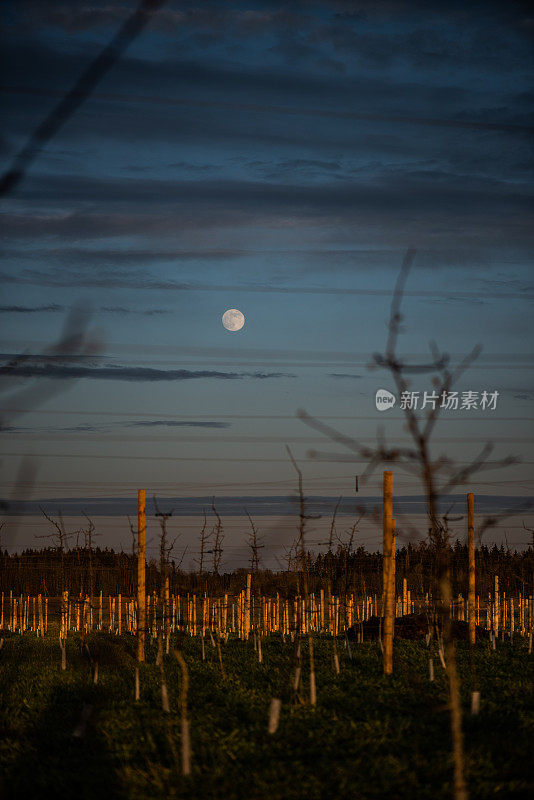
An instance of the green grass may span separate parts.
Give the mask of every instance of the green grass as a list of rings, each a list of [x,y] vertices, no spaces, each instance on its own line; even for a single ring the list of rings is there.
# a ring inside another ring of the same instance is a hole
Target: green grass
[[[93,684],[90,666],[80,653],[79,637],[68,637],[68,670],[61,672],[58,640],[50,635],[42,641],[30,634],[7,637],[0,653],[0,774],[4,775],[0,795],[7,798],[205,798],[281,800],[343,798],[438,799],[452,797],[449,720],[445,676],[436,657],[434,683],[428,681],[428,651],[423,642],[395,642],[395,677],[383,678],[378,644],[352,645],[352,661],[340,644],[341,675],[332,672],[332,639],[315,639],[318,700],[315,710],[307,704],[307,646],[302,642],[304,684],[299,698],[288,688],[293,646],[276,637],[263,641],[263,664],[259,664],[252,644],[230,640],[221,646],[227,678],[223,681],[216,651],[206,639],[206,660],[202,662],[200,641],[186,637],[180,642],[191,676],[189,699],[192,745],[192,775],[186,779],[180,775],[180,669],[173,655],[165,657],[164,667],[170,695],[171,714],[161,712],[160,677],[155,645],[147,647],[147,663],[141,666],[141,702],[134,703],[135,641],[127,635],[120,639],[101,634],[89,636],[89,648],[99,663],[99,683]],[[495,652],[482,642],[474,652],[474,664],[482,701],[478,717],[468,714],[472,678],[468,646],[458,643],[458,657],[462,683],[467,776],[471,798],[526,798],[534,795],[531,766],[534,718],[532,699],[532,661],[523,641],[499,642]],[[284,698],[279,730],[273,737],[266,732],[271,697]],[[85,703],[94,707],[84,738],[71,736]]]

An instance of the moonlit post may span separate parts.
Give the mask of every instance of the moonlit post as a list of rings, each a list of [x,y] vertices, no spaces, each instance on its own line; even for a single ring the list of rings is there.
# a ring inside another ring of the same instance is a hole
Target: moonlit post
[[[474,524],[474,497],[473,493],[468,493],[467,497],[468,517],[468,618],[469,640],[471,645],[475,645],[476,637],[475,602],[475,547]]]
[[[392,513],[393,507],[393,472],[384,470],[383,477],[383,565],[384,627],[383,664],[384,674],[388,675],[393,673],[393,639],[395,604],[394,590],[392,586],[394,545],[394,530]]]
[[[146,528],[145,509],[145,490],[138,490],[138,583],[137,596],[138,604],[137,627],[137,658],[138,662],[144,662],[145,658],[145,627],[146,623],[145,590],[145,532]]]

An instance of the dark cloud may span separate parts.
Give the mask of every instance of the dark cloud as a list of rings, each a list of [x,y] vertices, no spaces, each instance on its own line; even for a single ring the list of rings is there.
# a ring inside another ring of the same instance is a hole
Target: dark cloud
[[[122,315],[138,314],[150,316],[163,315],[171,313],[169,309],[159,309],[157,308],[140,310],[118,306],[110,306],[108,307],[100,307],[100,312]]]
[[[163,53],[204,53],[207,59],[224,45],[236,56],[246,58],[249,39],[255,42],[267,59],[275,56],[282,64],[314,66],[318,69],[343,71],[346,63],[358,62],[368,67],[390,67],[402,59],[414,67],[430,69],[449,64],[490,66],[492,56],[513,64],[520,60],[528,41],[528,18],[520,4],[471,3],[462,7],[455,3],[386,2],[368,3],[287,3],[282,9],[267,3],[258,2],[245,8],[210,3],[166,5],[158,11],[151,24],[152,31],[169,41]],[[116,29],[130,11],[125,6],[102,3],[82,4],[70,3],[33,2],[21,4],[26,24],[39,32],[44,25],[69,34],[100,33]]]
[[[223,429],[231,428],[232,424],[227,422],[196,420],[154,420],[152,421],[140,421],[116,422],[103,425],[97,425],[89,423],[82,423],[78,425],[57,427],[24,427],[7,425],[0,427],[4,433],[20,433],[24,434],[41,433],[107,433],[116,428],[154,428],[161,427],[168,428]]]
[[[129,427],[142,427],[146,428],[159,427],[184,428],[182,427],[217,429],[222,429],[231,427],[231,423],[214,421],[193,421],[157,420],[155,421],[134,421],[123,424]]]
[[[277,180],[284,178],[294,180],[296,176],[306,179],[340,172],[343,168],[341,161],[325,161],[317,159],[295,159],[297,158],[280,161],[253,161],[248,164],[249,167],[266,179],[271,180]]]
[[[52,287],[103,288],[114,288],[182,292],[211,292],[272,293],[304,295],[383,297],[391,297],[391,289],[322,286],[278,285],[271,283],[214,284],[190,282],[176,282],[170,279],[163,279],[144,273],[131,274],[105,273],[91,276],[84,273],[71,273],[67,275],[61,270],[43,272],[36,270],[25,270],[23,274],[11,275],[7,273],[0,273],[0,279],[7,283],[36,285]],[[428,289],[408,289],[403,294],[408,297],[437,298],[452,301],[456,299],[478,300],[480,292],[475,290],[467,291],[448,291]],[[498,299],[506,298],[528,300],[534,298],[533,289],[531,287],[522,291],[485,291],[484,297]]]
[[[215,3],[191,4],[181,2],[164,5],[157,13],[151,23],[151,28],[159,33],[173,38],[185,32],[198,31],[207,34],[218,34],[217,42],[225,32],[252,36],[260,32],[276,30],[281,26],[294,28],[305,23],[306,15],[294,12],[269,8],[234,8]],[[124,21],[131,9],[121,4],[111,4],[104,2],[81,3],[49,2],[42,0],[26,1],[21,3],[26,24],[37,29],[44,25],[51,26],[70,34],[97,30],[102,27],[117,26]]]
[[[477,297],[465,297],[467,298],[455,297],[453,293],[449,295],[445,294],[434,298],[428,298],[428,302],[439,304],[448,303],[452,303],[456,304],[461,303],[465,304],[471,307],[474,305],[482,306],[488,304],[488,300]],[[498,295],[494,293],[492,296],[490,293],[489,297],[497,297]]]
[[[129,278],[133,289],[142,285],[150,288],[194,288],[196,284],[162,282],[161,287],[155,286],[157,272],[169,263],[179,264],[182,272],[201,266],[223,263],[225,267],[239,266],[238,274],[248,274],[250,261],[262,259],[264,279],[270,276],[272,283],[293,277],[300,283],[316,273],[323,274],[326,265],[329,274],[353,275],[355,271],[382,270],[396,270],[398,265],[398,248],[333,247],[261,249],[215,249],[181,250],[173,248],[148,250],[143,248],[119,250],[102,247],[88,249],[82,246],[45,247],[40,241],[38,246],[4,247],[4,262],[18,264],[17,275],[3,274],[4,281],[27,283],[30,279],[41,280],[45,273],[34,269],[30,271],[22,265],[45,261],[47,265],[47,281],[59,285],[62,274],[66,285],[76,285],[86,278],[89,284],[100,285],[103,274],[113,281],[123,281],[126,288]],[[468,268],[479,273],[480,285],[491,294],[496,291],[534,292],[534,284],[513,278],[499,279],[487,279],[489,268],[503,263],[503,253],[472,246],[467,247],[456,242],[429,249],[418,248],[416,270]],[[530,252],[513,243],[514,262],[530,262]],[[285,263],[282,273],[276,271],[281,260]],[[505,259],[510,264],[510,252]]]
[[[341,373],[329,373],[328,377],[330,377],[338,379],[358,379],[362,378],[362,376],[357,374]]]
[[[61,197],[61,203],[78,204],[98,204],[119,215],[151,205],[152,209],[159,209],[168,225],[182,214],[213,222],[223,210],[237,222],[244,214],[249,220],[260,217],[281,218],[289,213],[305,218],[314,217],[344,219],[348,221],[355,215],[422,216],[429,218],[447,213],[447,220],[499,215],[504,219],[531,212],[533,196],[529,187],[498,180],[492,177],[456,174],[440,170],[406,170],[393,172],[382,170],[372,178],[366,177],[351,182],[311,184],[285,183],[281,184],[242,180],[204,180],[190,181],[146,179],[142,180],[98,178],[74,175],[36,177],[27,179],[24,191],[26,202],[50,203]],[[7,215],[15,225],[17,219]]]
[[[54,303],[49,305],[33,306],[7,305],[0,306],[0,312],[9,313],[20,313],[27,314],[46,312],[61,312],[65,311],[65,307]]]
[[[46,364],[30,364],[25,362],[21,364],[10,364],[0,367],[0,374],[25,378],[72,379],[81,379],[86,378],[100,380],[111,380],[143,382],[179,381],[195,379],[236,380],[248,378],[261,380],[275,378],[296,378],[294,374],[274,372],[269,373],[253,372],[226,372],[207,370],[163,370],[141,367],[134,367],[112,366],[106,367]]]
[[[65,312],[66,308],[65,306],[53,303],[54,304],[39,306],[30,306],[8,305],[0,306],[0,312],[9,313],[31,314],[36,313],[50,313]],[[137,314],[150,316],[170,314],[172,312],[167,309],[148,309],[140,310],[118,306],[111,306],[109,307],[102,307],[98,310],[102,313],[108,313],[120,315],[124,315]]]
[[[185,140],[192,135],[220,140],[223,135],[233,137],[236,142],[251,135],[258,139],[265,127],[262,120],[257,120],[258,113],[267,112],[275,123],[278,117],[309,115],[335,120],[338,128],[341,120],[395,121],[469,128],[469,115],[474,113],[473,127],[484,128],[485,124],[504,130],[515,122],[523,124],[516,116],[526,113],[519,94],[527,88],[516,81],[518,89],[469,90],[461,80],[451,81],[447,71],[439,70],[432,81],[417,68],[409,78],[388,70],[384,76],[354,69],[350,74],[333,76],[285,65],[256,67],[249,63],[232,65],[203,55],[202,59],[185,60],[181,58],[163,60],[123,58],[87,104],[85,114],[69,122],[70,131],[78,136],[84,132],[112,138]],[[89,54],[55,50],[39,42],[6,44],[5,53],[8,74],[17,75],[17,81],[6,98],[7,108],[13,112],[8,120],[11,130],[23,130],[24,115],[35,116],[49,107],[51,96],[66,89],[66,76],[79,74],[87,62]],[[500,115],[496,118],[479,114],[489,96],[499,100]],[[369,53],[390,53],[391,45],[385,36],[381,49],[375,41],[369,42]],[[307,139],[328,133],[316,124],[313,130],[302,126],[298,132]],[[290,131],[285,120],[277,133],[280,142],[285,132],[289,141],[297,132],[294,122]],[[428,109],[439,109],[439,115],[428,114]],[[33,95],[33,104],[29,104],[25,92]],[[151,106],[150,113],[140,112],[147,104]],[[86,114],[91,114],[91,125],[87,124]],[[35,83],[36,73],[39,77],[39,87]]]
[[[42,432],[70,432],[93,433],[102,433],[108,430],[108,426],[96,425],[89,423],[82,423],[78,425],[66,427],[47,428],[33,429]],[[20,428],[19,431],[29,430]]]
[[[88,249],[80,246],[44,247],[41,242],[38,249],[40,259],[51,265],[57,263],[70,268],[74,266],[87,268],[92,272],[103,267],[112,268],[113,272],[124,267],[130,269],[130,267],[162,264],[170,262],[182,264],[201,262],[217,262],[221,261],[232,262],[257,254],[257,250],[221,248],[206,249],[202,248],[188,250],[171,247],[165,249],[155,247],[151,249],[140,248],[117,249],[104,247]],[[35,259],[35,251],[29,248],[3,247],[3,255],[6,262],[24,263]],[[306,251],[308,256],[313,256],[315,251]]]

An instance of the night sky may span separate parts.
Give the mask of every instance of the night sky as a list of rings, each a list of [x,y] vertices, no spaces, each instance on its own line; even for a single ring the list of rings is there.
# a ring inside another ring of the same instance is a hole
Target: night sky
[[[485,473],[458,490],[497,495],[533,495],[532,268],[532,38],[534,22],[523,2],[374,2],[166,3],[79,109],[36,157],[20,184],[2,201],[3,255],[1,309],[3,362],[25,352],[24,373],[3,376],[2,497],[25,486],[19,472],[23,454],[31,454],[36,467],[32,498],[81,497],[129,497],[141,486],[161,496],[283,495],[295,490],[295,475],[284,448],[289,444],[300,464],[309,494],[354,497],[354,477],[365,465],[309,460],[308,449],[348,454],[294,417],[299,407],[371,445],[381,424],[389,441],[408,443],[400,410],[376,411],[376,389],[394,389],[389,375],[366,368],[373,353],[384,349],[392,290],[407,247],[417,251],[407,286],[400,351],[412,360],[428,361],[431,339],[457,361],[480,342],[483,354],[456,387],[459,391],[499,392],[496,409],[446,411],[436,430],[433,452],[469,462],[489,439],[495,444],[491,460],[513,453],[524,460],[520,465]],[[134,3],[32,2],[3,2],[2,173],[32,133],[135,8]],[[90,341],[82,358],[47,358],[70,317]],[[223,329],[220,316],[230,307],[245,313],[246,327],[234,334]],[[397,474],[396,493],[416,495],[420,488],[410,477]],[[431,391],[431,375],[415,376],[413,391]],[[380,469],[360,494],[380,492]],[[5,412],[21,405],[32,413]]]

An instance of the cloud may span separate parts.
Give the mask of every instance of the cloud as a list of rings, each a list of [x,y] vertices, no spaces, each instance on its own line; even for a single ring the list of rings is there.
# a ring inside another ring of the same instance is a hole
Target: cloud
[[[382,297],[391,297],[391,289],[321,286],[281,285],[269,282],[262,283],[216,284],[189,282],[176,282],[171,279],[160,278],[146,273],[131,273],[109,272],[92,274],[71,272],[67,275],[64,270],[51,270],[44,272],[37,270],[26,270],[15,275],[0,272],[0,279],[5,283],[37,285],[50,287],[121,288],[128,289],[185,292],[235,292],[288,294],[305,295]],[[408,289],[403,293],[407,297],[431,298],[435,301],[436,296],[442,296],[444,300],[453,302],[456,298],[468,302],[473,298],[479,303],[480,291],[447,291],[427,289]],[[484,298],[503,299],[501,298],[528,300],[534,297],[532,288],[523,291],[495,292],[485,291]],[[292,278],[298,283],[301,276],[297,275]],[[397,263],[393,263],[393,268],[397,269]],[[385,269],[391,269],[391,262]]]
[[[0,306],[0,312],[7,313],[27,313],[56,312],[62,312],[66,309],[64,306],[53,303],[53,304],[38,306],[31,306],[9,305]]]
[[[65,312],[66,308],[65,306],[53,303],[48,305],[36,306],[5,305],[0,307],[0,312],[7,313],[32,314],[35,313],[50,313]],[[109,307],[102,307],[97,310],[101,313],[108,313],[120,315],[126,315],[135,314],[151,316],[170,314],[171,310],[158,308],[150,309],[135,309],[118,306],[111,306]]]
[[[285,10],[235,9],[211,3],[200,4],[190,7],[185,3],[180,3],[178,9],[170,3],[158,9],[151,22],[151,28],[159,33],[175,40],[177,36],[196,31],[206,34],[218,34],[217,41],[226,32],[234,32],[238,30],[240,36],[275,30],[281,26],[294,28],[304,23],[306,18],[303,14],[291,13]],[[24,5],[26,23],[38,30],[44,25],[52,26],[69,34],[77,34],[87,31],[94,31],[101,27],[114,28],[124,22],[131,10],[123,4],[116,4],[93,2],[89,4],[65,2],[46,2],[42,0],[31,2],[27,0]]]
[[[231,427],[231,423],[214,421],[190,421],[159,420],[155,421],[136,421],[125,423],[123,424],[129,427],[182,427],[199,428],[222,429]]]
[[[384,171],[346,181],[324,182],[319,184],[277,183],[246,180],[203,180],[193,181],[112,179],[72,175],[27,178],[24,191],[27,203],[47,204],[48,214],[9,214],[4,215],[4,226],[13,238],[62,236],[64,240],[118,235],[175,236],[178,231],[289,225],[344,225],[383,231],[387,223],[388,237],[408,236],[422,246],[439,236],[449,239],[452,228],[462,231],[461,243],[465,244],[465,237],[484,236],[490,242],[510,240],[505,234],[513,231],[514,243],[519,244],[533,240],[530,222],[531,193],[528,187],[488,176],[448,173],[442,170]],[[52,211],[58,197],[74,209],[68,213]],[[88,204],[103,210],[76,210]]]
[[[448,303],[455,303],[453,304],[463,303],[469,306],[478,305],[487,305],[488,301],[479,297],[457,297],[452,293],[449,295],[444,294],[438,297],[432,298],[428,298],[428,302],[439,304]],[[499,297],[496,293],[490,294],[487,297]]]
[[[296,158],[277,161],[260,161],[260,160],[249,162],[248,166],[263,177],[269,180],[291,179],[292,181],[297,176],[304,180],[318,177],[333,173],[338,173],[344,168],[340,160],[329,161],[318,159],[304,159]]]
[[[159,309],[159,308],[140,310],[116,306],[111,306],[109,307],[100,307],[100,312],[122,315],[137,314],[150,316],[170,314],[172,312],[167,309]]]
[[[260,67],[250,58],[243,63],[222,61],[219,54],[208,54],[198,47],[190,60],[185,60],[180,46],[180,58],[123,58],[106,79],[105,93],[100,86],[90,101],[92,113],[90,126],[74,118],[68,126],[78,135],[96,134],[120,139],[190,141],[191,136],[220,142],[222,137],[236,141],[297,141],[304,130],[282,118],[302,115],[336,121],[339,129],[344,119],[351,125],[345,130],[348,145],[354,133],[354,121],[418,123],[427,126],[509,130],[525,114],[525,104],[514,91],[473,89],[460,77],[451,81],[449,63],[455,61],[448,52],[445,37],[443,62],[430,81],[429,74],[418,66],[413,72],[385,70],[383,75],[361,70],[361,64],[346,75],[325,75],[323,68],[311,73],[308,62],[301,71],[278,61]],[[17,75],[17,93],[7,97],[8,107],[16,105],[8,120],[12,128],[21,130],[30,111],[24,92],[34,95],[38,108],[50,106],[47,94],[62,93],[66,75],[79,74],[87,62],[88,54],[84,48],[80,53],[46,47],[43,42],[4,44],[7,74]],[[379,54],[389,62],[392,40],[384,34],[367,36],[351,31],[349,35],[366,44],[370,60]],[[305,128],[307,145],[319,135],[326,144],[332,133],[332,128],[317,124]],[[264,111],[274,123],[284,120],[275,132],[272,124],[267,127],[256,117]],[[393,41],[400,55],[410,52],[403,42]],[[528,86],[520,71],[516,82],[518,90]],[[331,48],[318,56],[333,62]],[[150,106],[150,113],[142,113],[134,105]],[[35,88],[35,74],[39,75],[42,88]],[[488,83],[494,73],[488,60]],[[499,118],[492,118],[491,111],[500,108]],[[315,54],[320,39],[308,49]],[[345,46],[350,51],[355,48],[352,39]],[[423,55],[426,31],[421,31]],[[435,119],[428,109],[440,109]]]
[[[98,425],[87,423],[82,423],[72,426],[24,427],[8,425],[0,426],[2,431],[6,433],[20,433],[24,434],[41,433],[109,433],[112,429],[121,428],[153,428],[157,427],[174,428],[226,429],[231,427],[232,423],[207,420],[151,420],[147,421],[113,422],[108,424]]]
[[[163,263],[171,261],[175,263],[227,261],[234,261],[254,254],[258,251],[251,250],[228,248],[217,248],[207,249],[200,247],[196,249],[180,249],[173,247],[163,249],[155,247],[148,249],[141,247],[124,249],[101,247],[88,249],[80,246],[44,247],[40,245],[38,254],[49,263],[59,262],[70,267],[74,265],[86,266],[93,270],[97,267],[129,267],[138,265],[145,267],[147,263],[154,264]],[[17,260],[19,262],[33,259],[35,254],[26,247],[22,249],[5,247],[2,252],[5,259]],[[308,256],[313,255],[315,251],[305,251]]]
[[[115,366],[103,367],[48,364],[30,364],[26,362],[18,365],[8,364],[0,368],[0,374],[26,378],[69,379],[81,379],[112,380],[142,382],[179,381],[197,379],[238,380],[245,378],[260,380],[279,378],[297,378],[294,374],[274,372],[270,373],[252,372],[225,372],[206,370],[195,371],[182,369],[178,370],[161,370],[152,368]]]

